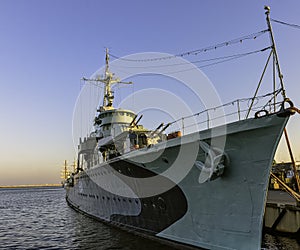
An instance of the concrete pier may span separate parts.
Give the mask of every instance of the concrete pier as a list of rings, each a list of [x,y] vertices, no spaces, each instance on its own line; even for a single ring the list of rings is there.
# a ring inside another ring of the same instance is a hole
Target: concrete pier
[[[286,192],[281,190],[269,190],[268,195],[267,202],[265,210],[264,225],[265,229],[277,232],[292,234],[300,234],[300,207],[296,200]]]

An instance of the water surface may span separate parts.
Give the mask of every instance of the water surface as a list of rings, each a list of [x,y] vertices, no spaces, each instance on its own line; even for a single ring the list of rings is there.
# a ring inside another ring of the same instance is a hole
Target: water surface
[[[156,249],[161,250],[171,250],[172,248],[144,238],[136,236],[107,225],[78,213],[68,206],[65,200],[65,191],[61,188],[24,188],[14,189],[0,189],[0,249],[110,249],[133,250],[141,249],[148,250]],[[293,239],[265,234],[262,246],[263,249],[293,250],[300,249],[300,245]]]

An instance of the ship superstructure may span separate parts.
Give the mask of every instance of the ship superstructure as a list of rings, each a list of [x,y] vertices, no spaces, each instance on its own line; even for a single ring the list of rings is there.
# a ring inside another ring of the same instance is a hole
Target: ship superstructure
[[[113,107],[114,94],[111,88],[113,84],[132,84],[132,82],[123,82],[114,76],[114,74],[109,71],[109,58],[108,49],[106,49],[106,64],[104,78],[90,79],[82,78],[86,81],[92,81],[104,84],[104,90],[103,103],[97,110],[98,114],[94,120],[94,126],[95,130],[87,137],[80,141],[78,148],[79,152],[78,157],[78,163],[82,169],[88,169],[100,163],[102,163],[129,152],[138,149],[145,148],[163,141],[167,139],[163,132],[169,125],[168,123],[165,127],[163,123],[154,131],[149,130],[139,123],[143,115],[139,116],[139,117],[132,111]],[[173,133],[174,137],[180,133]],[[95,147],[97,152],[94,154]]]

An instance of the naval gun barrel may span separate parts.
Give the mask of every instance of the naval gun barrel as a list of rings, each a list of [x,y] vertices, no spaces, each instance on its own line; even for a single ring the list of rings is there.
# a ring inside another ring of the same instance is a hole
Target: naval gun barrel
[[[152,131],[150,135],[152,136],[153,135],[158,132],[161,127],[163,127],[164,123],[162,123],[153,131]]]
[[[160,134],[166,130],[171,124],[172,123],[168,123],[159,133]]]
[[[134,123],[137,117],[137,115],[135,115],[129,126],[132,126]]]
[[[139,122],[143,116],[142,114],[135,123],[136,128],[137,127]]]
[[[143,116],[143,115],[140,116],[136,122],[136,119],[138,115],[135,115],[129,126],[133,126],[137,127],[137,126],[139,122]]]

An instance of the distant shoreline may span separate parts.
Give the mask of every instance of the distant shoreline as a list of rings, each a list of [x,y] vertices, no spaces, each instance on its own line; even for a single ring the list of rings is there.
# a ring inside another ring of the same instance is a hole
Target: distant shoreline
[[[62,187],[62,184],[26,184],[22,185],[0,185],[0,188],[31,188],[46,187]]]

